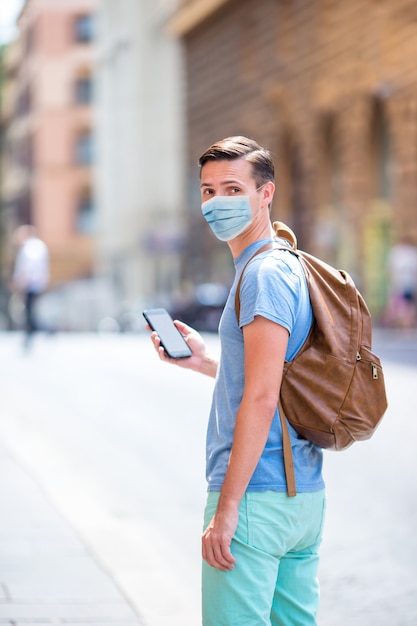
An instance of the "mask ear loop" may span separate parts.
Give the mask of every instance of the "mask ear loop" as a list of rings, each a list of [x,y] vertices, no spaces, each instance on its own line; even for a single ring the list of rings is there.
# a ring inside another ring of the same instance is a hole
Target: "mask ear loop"
[[[255,190],[257,192],[269,182],[274,182],[272,181],[267,181],[264,183]],[[271,211],[272,205],[272,199],[271,201],[268,205],[269,211]]]

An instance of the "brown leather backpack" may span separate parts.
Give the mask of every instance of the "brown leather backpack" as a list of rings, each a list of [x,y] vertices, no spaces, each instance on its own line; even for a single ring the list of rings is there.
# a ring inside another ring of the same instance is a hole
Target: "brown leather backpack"
[[[337,450],[344,450],[354,442],[371,438],[387,408],[387,402],[383,372],[379,357],[372,352],[372,322],[370,312],[348,273],[336,269],[307,253],[297,249],[296,236],[283,222],[274,222],[273,226],[278,237],[288,240],[290,246],[269,243],[254,254],[243,269],[236,289],[235,308],[238,321],[240,317],[240,286],[245,269],[254,257],[267,249],[275,248],[288,250],[299,259],[306,276],[314,319],[312,327],[305,342],[293,360],[285,363],[278,406],[282,425],[284,461],[288,495],[296,496],[296,487],[291,446],[286,418],[299,434],[322,448]]]

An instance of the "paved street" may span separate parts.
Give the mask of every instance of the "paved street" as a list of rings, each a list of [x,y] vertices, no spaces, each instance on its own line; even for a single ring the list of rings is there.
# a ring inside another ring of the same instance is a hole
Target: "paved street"
[[[18,626],[57,624],[105,626],[199,626],[199,540],[205,495],[204,464],[204,436],[212,386],[212,380],[158,362],[146,335],[75,335],[39,336],[30,353],[23,352],[19,334],[0,334],[0,492],[1,496],[0,537],[0,623]],[[417,426],[414,390],[417,384],[417,334],[376,333],[375,349],[383,356],[390,403],[387,415],[374,438],[343,453],[326,453],[325,474],[328,487],[328,513],[321,568],[322,601],[319,626],[408,626],[417,624],[417,496],[415,487]],[[207,336],[210,345],[217,352],[217,337]]]

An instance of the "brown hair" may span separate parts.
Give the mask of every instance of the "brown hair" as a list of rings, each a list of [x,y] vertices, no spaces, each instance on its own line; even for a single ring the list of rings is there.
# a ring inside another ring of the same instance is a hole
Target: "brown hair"
[[[206,150],[201,156],[198,163],[201,169],[208,161],[215,161],[243,159],[249,161],[252,165],[252,173],[258,188],[267,182],[274,182],[274,166],[270,152],[251,139],[243,136],[232,136],[221,140],[215,143]]]

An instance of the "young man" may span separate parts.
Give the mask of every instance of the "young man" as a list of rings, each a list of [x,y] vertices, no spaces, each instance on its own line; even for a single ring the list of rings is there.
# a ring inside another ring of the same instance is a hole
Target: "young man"
[[[317,579],[318,550],[321,540],[325,506],[324,482],[322,476],[322,451],[290,429],[298,495],[288,498],[283,462],[282,435],[277,405],[284,361],[293,358],[307,337],[312,321],[312,313],[304,274],[297,258],[288,251],[269,249],[255,257],[246,268],[242,283],[240,320],[236,319],[234,300],[237,282],[246,263],[257,250],[275,238],[269,212],[275,189],[273,164],[269,152],[250,139],[243,137],[229,137],[211,146],[200,158],[202,211],[214,234],[229,245],[237,273],[219,327],[221,354],[219,364],[208,354],[202,336],[178,320],[175,324],[184,335],[193,353],[190,358],[175,361],[167,357],[155,332],[151,337],[162,360],[201,372],[216,379],[207,435],[207,469],[208,495],[202,540],[203,570],[203,626],[308,626],[316,624],[319,595]]]

